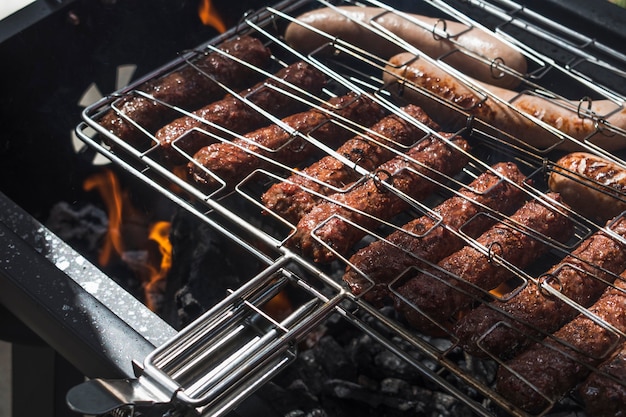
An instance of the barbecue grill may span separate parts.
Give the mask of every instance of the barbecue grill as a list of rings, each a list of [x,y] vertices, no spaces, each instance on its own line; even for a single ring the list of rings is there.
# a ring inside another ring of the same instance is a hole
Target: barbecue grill
[[[431,218],[433,226],[416,237],[423,238],[441,228],[449,228],[434,208],[466,189],[482,195],[469,184],[500,162],[514,162],[525,178],[520,184],[500,175],[499,179],[543,207],[566,216],[573,232],[563,241],[527,229],[506,212],[486,208],[451,233],[483,256],[484,261],[505,272],[506,280],[493,291],[459,286],[451,290],[461,292],[473,309],[511,300],[526,287],[538,285],[551,299],[557,299],[600,324],[619,346],[626,334],[548,284],[558,272],[546,273],[600,230],[621,244],[625,238],[618,233],[619,217],[607,224],[568,208],[548,193],[547,177],[561,168],[556,161],[566,153],[557,147],[564,142],[576,142],[579,148],[624,166],[621,152],[601,148],[595,141],[599,135],[618,138],[626,132],[606,121],[610,115],[586,112],[589,102],[605,98],[614,104],[611,112],[621,111],[626,88],[624,81],[626,59],[618,38],[624,35],[608,26],[599,39],[571,29],[577,18],[575,4],[523,5],[507,1],[438,1],[382,3],[373,0],[358,4],[381,7],[381,16],[408,12],[461,21],[476,31],[492,32],[526,57],[529,70],[521,75],[498,60],[489,63],[495,72],[519,78],[523,90],[559,104],[561,96],[581,101],[568,110],[573,116],[592,119],[598,131],[580,141],[529,118],[552,135],[553,143],[543,147],[529,146],[524,139],[472,116],[473,109],[432,97],[464,122],[436,128],[405,113],[407,90],[430,97],[432,93],[403,80],[391,84],[382,80],[386,60],[332,35],[311,52],[302,53],[284,41],[284,31],[304,11],[353,3],[306,0],[284,2],[244,15],[232,29],[191,50],[86,108],[76,131],[78,138],[141,184],[237,249],[232,254],[251,266],[220,302],[203,306],[204,312],[181,324],[177,332],[89,266],[79,256],[61,269],[69,271],[72,292],[95,298],[112,317],[106,319],[106,352],[135,347],[118,355],[105,353],[103,366],[89,369],[90,357],[76,361],[92,379],[71,389],[67,398],[71,409],[85,414],[224,415],[233,411],[243,413],[271,381],[287,373],[323,329],[340,323],[391,354],[419,374],[428,386],[436,386],[458,402],[466,412],[481,415],[529,415],[495,387],[494,372],[487,378],[472,371],[475,367],[508,369],[508,361],[486,350],[486,357],[475,357],[464,351],[452,324],[431,319],[402,291],[407,278],[417,274],[437,279],[437,261],[417,259],[413,266],[391,277],[385,288],[397,309],[429,321],[428,330],[412,326],[390,306],[371,301],[376,285],[367,274],[360,273],[361,291],[353,293],[341,279],[346,268],[361,272],[363,266],[355,264],[351,256],[374,242],[388,242],[390,233],[403,233],[402,225],[414,218]],[[124,101],[130,97],[152,102],[178,117],[191,116],[194,109],[153,96],[145,86],[186,68],[201,68],[198,62],[209,53],[236,62],[261,81],[293,62],[304,61],[323,74],[327,81],[322,90],[310,91],[279,82],[262,86],[327,115],[329,120],[304,133],[284,123],[284,119],[254,103],[254,93],[218,80],[219,96],[233,95],[262,115],[267,124],[278,124],[286,133],[287,141],[276,148],[254,146],[247,134],[204,122],[166,146],[157,139],[155,129],[124,115]],[[346,107],[359,100],[368,100],[421,132],[410,144],[379,142],[395,157],[405,158],[410,149],[432,141],[445,144],[465,163],[459,172],[433,172],[418,162],[401,171],[432,188],[424,197],[400,188],[394,174],[382,169],[366,169],[364,163],[336,151],[337,145],[323,141],[323,131],[328,123],[345,137],[372,138],[370,125],[335,115],[345,108],[329,105],[334,97],[351,97]],[[324,192],[305,189],[323,203],[372,182],[378,191],[401,202],[402,209],[386,218],[360,213],[352,217],[349,207],[314,225],[305,236],[333,261],[324,263],[292,244],[299,232],[298,223],[267,207],[262,197],[272,185],[308,175],[303,168],[330,155],[350,168],[354,179],[349,185],[329,185]],[[486,217],[547,250],[527,265],[519,266],[502,257],[502,245],[485,246],[467,230]],[[254,167],[232,178],[201,165],[189,147],[192,134],[215,148],[230,146],[252,157]],[[446,56],[429,56],[391,35],[374,20],[367,29],[462,80],[464,76],[448,64],[451,55],[462,54],[478,61],[487,59],[459,46]],[[272,53],[266,66],[254,65],[219,48],[221,44],[241,36],[257,38]],[[562,398],[548,398],[538,414],[583,411],[582,402],[573,386]],[[358,236],[344,251],[324,240],[320,232],[331,223],[341,222],[346,232]],[[134,140],[123,139],[101,124],[108,113],[134,127]],[[620,272],[593,265],[611,289],[619,287]],[[271,304],[286,294],[292,307],[287,312],[274,310]],[[589,27],[605,24],[606,14],[586,16]],[[434,38],[450,38],[445,27],[431,26]],[[485,100],[499,100],[486,91],[464,79]],[[508,322],[502,321],[476,338],[482,340]],[[140,312],[146,324],[136,324],[128,309]],[[535,339],[541,344],[552,333],[539,330]],[[59,341],[58,348],[70,357],[76,352]],[[29,315],[27,321],[33,325],[47,316]],[[196,181],[179,167],[191,169],[202,181]],[[472,148],[463,148],[454,138],[467,140]],[[588,370],[595,373],[609,354]],[[283,151],[290,155],[289,163],[279,158]],[[77,262],[81,265],[75,274],[69,266]],[[534,381],[522,381],[533,391]],[[19,240],[8,230],[6,239]],[[611,193],[616,202],[625,196]],[[515,99],[501,104],[514,107]],[[53,253],[57,267],[61,259]]]

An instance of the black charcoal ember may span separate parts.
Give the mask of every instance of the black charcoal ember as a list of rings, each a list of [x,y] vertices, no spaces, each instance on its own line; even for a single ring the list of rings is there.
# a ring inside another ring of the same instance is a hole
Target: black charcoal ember
[[[307,412],[306,412],[302,410],[295,410],[285,414],[284,417],[326,417],[329,415],[322,409],[314,409]]]
[[[405,360],[389,350],[383,350],[374,357],[374,365],[378,368],[386,375],[411,380],[417,380],[421,378],[421,373],[412,365]]]
[[[359,368],[361,373],[365,373],[367,375],[379,376],[380,374],[376,368],[374,362],[374,357],[383,350],[382,346],[374,341],[370,335],[362,334],[352,340],[348,347],[349,355],[351,359]]]
[[[59,202],[52,207],[47,221],[46,226],[63,240],[69,242],[82,242],[88,251],[94,251],[100,247],[103,238],[106,234],[108,229],[108,217],[106,212],[95,206],[89,204],[79,208],[75,208],[66,202]]]
[[[333,338],[328,336],[325,336],[320,339],[318,343],[313,349],[317,362],[323,367],[325,371],[331,378],[354,379],[356,375],[356,367],[343,347]]]
[[[464,404],[456,398],[445,393],[439,392],[435,392],[431,402],[432,406],[436,412],[432,414],[442,417],[470,417],[474,415],[472,411]]]
[[[263,398],[268,407],[271,407],[277,415],[309,415],[310,410],[314,410],[319,408],[319,402],[317,397],[313,396],[304,382],[300,380],[296,380],[288,387],[284,387],[279,385],[272,381],[263,385],[257,393],[259,397]]]
[[[162,316],[175,327],[181,328],[225,298],[229,291],[238,288],[257,273],[259,266],[256,260],[242,248],[217,232],[206,223],[198,223],[196,218],[182,209],[173,216],[170,235],[170,241],[172,245],[172,265],[167,278],[166,298],[178,301],[170,309],[162,312]]]
[[[383,401],[384,396],[379,392],[375,392],[362,386],[362,385],[350,381],[342,380],[332,379],[325,382],[324,387],[324,393],[330,396],[346,400],[351,400],[375,408],[379,406]]]
[[[314,397],[318,396],[322,389],[322,384],[324,380],[328,379],[328,375],[323,368],[318,362],[312,349],[301,351],[297,356],[292,364],[282,371],[274,378],[274,382],[284,387],[288,387],[296,381],[302,381],[302,384],[306,386],[309,391],[307,395]]]

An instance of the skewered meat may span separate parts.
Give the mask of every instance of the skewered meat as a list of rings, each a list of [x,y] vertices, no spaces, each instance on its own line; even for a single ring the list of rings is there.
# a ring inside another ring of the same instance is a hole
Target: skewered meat
[[[585,410],[588,415],[596,417],[623,417],[626,409],[626,343],[623,343],[620,350],[611,358],[603,363],[598,369],[601,372],[594,372],[587,378],[584,384],[580,387],[579,392],[585,405]]]
[[[513,184],[522,185],[525,177],[514,163],[503,163],[493,165],[493,171],[487,171],[479,176],[466,188],[461,189],[459,193],[433,209],[434,215],[425,215],[411,221],[403,226],[401,231],[395,231],[384,240],[375,241],[352,256],[343,278],[354,294],[358,295],[365,291],[362,298],[379,306],[389,296],[388,283],[409,267],[420,265],[420,261],[437,262],[461,248],[465,242],[456,232],[462,227],[464,233],[476,238],[496,221],[493,216],[476,216],[481,212],[486,212],[490,209],[507,214],[522,204],[525,193]],[[504,181],[501,176],[508,178],[511,182]]]
[[[484,291],[492,290],[511,277],[512,273],[495,255],[517,268],[523,268],[549,250],[550,245],[545,244],[543,240],[547,238],[559,242],[565,242],[572,236],[573,226],[569,217],[550,204],[531,200],[515,212],[508,221],[499,222],[475,240],[485,250],[480,250],[472,245],[468,245],[439,262],[438,267],[419,274],[399,283],[395,297],[395,305],[397,310],[403,313],[410,325],[423,331],[431,330],[433,320],[445,326],[458,312],[467,309],[472,300],[472,296],[481,297]],[[548,196],[556,201],[560,200],[558,194],[551,193]]]
[[[258,156],[270,157],[274,161],[290,165],[295,165],[301,162],[314,151],[315,146],[303,136],[309,134],[319,141],[329,144],[336,144],[348,138],[350,134],[348,130],[331,121],[335,115],[348,119],[359,125],[372,124],[384,116],[384,111],[381,106],[365,96],[350,93],[344,96],[330,98],[326,111],[315,109],[285,117],[280,125],[274,124],[259,129],[231,142],[214,143],[199,150],[194,156],[194,160],[188,166],[191,177],[202,187],[216,187],[219,183],[206,170],[210,171],[231,186],[255,170],[269,164]]]
[[[451,134],[447,137],[456,148],[433,136],[428,137],[420,141],[405,154],[394,158],[378,168],[373,176],[347,192],[333,194],[328,200],[318,204],[298,222],[297,230],[288,243],[297,248],[317,262],[331,262],[336,255],[314,239],[312,233],[339,253],[344,254],[367,233],[363,230],[352,226],[342,218],[349,219],[364,228],[371,230],[379,224],[379,219],[389,219],[411,205],[405,197],[417,199],[425,197],[437,188],[437,181],[443,181],[445,175],[452,175],[460,171],[467,162],[467,156],[464,152],[469,151],[469,144],[462,138]],[[385,184],[393,185],[392,189]]]
[[[223,134],[223,131],[211,125],[215,124],[228,131],[241,134],[249,132],[269,123],[266,117],[238,97],[242,97],[277,117],[283,117],[289,114],[303,111],[307,108],[305,102],[284,93],[297,94],[298,88],[313,94],[319,92],[325,83],[325,78],[322,73],[307,63],[299,61],[280,70],[273,76],[241,92],[238,96],[230,95],[193,112],[194,117],[188,116],[180,117],[158,130],[155,135],[167,159],[177,162],[187,161],[185,158],[179,157],[177,151],[172,148],[172,142],[184,135],[184,139],[178,144],[190,157],[202,147],[214,142],[207,134],[192,129],[199,128],[214,134]]]
[[[521,408],[531,413],[539,413],[548,407],[550,401],[555,401],[559,399],[590,373],[590,367],[596,366],[618,348],[621,337],[615,332],[593,320],[584,314],[579,314],[576,318],[553,334],[554,338],[547,337],[540,343],[536,343],[501,367],[498,372],[496,388],[505,397]],[[626,332],[626,281],[617,278],[614,287],[610,287],[589,310],[597,318],[614,327],[621,332]],[[522,380],[523,377],[533,385],[532,387]]]
[[[265,206],[294,224],[304,215],[321,199],[312,193],[329,194],[333,187],[341,187],[356,181],[359,175],[352,167],[343,163],[338,159],[329,155],[316,162],[303,170],[301,175],[293,174],[285,181],[274,185],[261,197]],[[338,148],[336,152],[364,169],[370,171],[392,158],[395,154],[391,148],[398,150],[401,146],[409,146],[425,135],[424,131],[415,124],[397,115],[389,115],[371,127],[371,131],[364,135],[359,135],[347,141]],[[402,109],[405,113],[433,129],[439,128],[418,106],[410,105]]]
[[[542,338],[543,332],[552,333],[576,316],[577,311],[555,297],[548,297],[537,285],[530,283],[527,287],[507,301],[495,301],[490,305],[482,305],[460,319],[455,328],[455,332],[465,349],[476,356],[486,356],[485,351],[492,355],[504,357],[510,355],[533,341],[529,337]],[[569,255],[548,271],[546,283],[551,285],[565,296],[584,307],[589,307],[602,293],[606,287],[606,282],[612,282],[616,275],[626,267],[626,244],[618,238],[613,237],[602,231],[598,231],[584,241]],[[619,218],[613,222],[607,223],[606,228],[612,230],[617,236],[626,237],[626,218]],[[532,327],[522,324],[529,323]]]
[[[192,65],[186,65],[181,69],[142,84],[137,89],[163,102],[192,110],[212,101],[224,94],[223,90],[214,80],[224,83],[234,88],[242,87],[257,72],[219,52],[211,52],[194,61]],[[122,116],[114,109],[109,110],[99,122],[105,128],[123,140],[136,144],[147,139],[133,124],[127,121],[125,117],[129,118],[135,123],[149,131],[157,129],[176,116],[176,111],[142,95],[128,94],[112,105],[122,112]],[[247,36],[242,36],[222,43],[218,48],[233,57],[244,59],[253,66],[262,67],[268,63],[271,53],[258,39]]]

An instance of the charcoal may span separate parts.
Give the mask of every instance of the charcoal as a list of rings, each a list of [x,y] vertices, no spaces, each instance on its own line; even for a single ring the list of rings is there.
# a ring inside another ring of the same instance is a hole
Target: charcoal
[[[75,208],[66,202],[59,202],[52,207],[46,225],[49,229],[65,241],[84,245],[86,250],[90,252],[97,250],[100,246],[103,238],[106,234],[108,229],[108,218],[106,212],[96,206],[89,204],[79,208]]]
[[[218,233],[206,223],[198,223],[193,215],[181,210],[172,217],[170,240],[172,247],[172,265],[167,278],[166,298],[177,300],[177,304],[162,312],[162,316],[172,325],[177,328],[182,328],[223,299],[231,289],[236,289],[243,285],[246,279],[254,276],[259,268],[258,262],[234,242]]]
[[[384,374],[410,380],[420,379],[421,374],[416,369],[406,361],[398,356],[394,353],[387,350],[383,350],[374,357],[374,362],[375,366],[382,370]]]
[[[382,347],[373,341],[372,337],[366,334],[362,334],[352,340],[348,348],[349,355],[352,361],[360,368],[362,372],[368,375],[378,375],[377,369],[375,369],[374,360],[375,355],[376,355],[382,351]]]
[[[400,395],[405,395],[411,392],[410,384],[406,381],[401,379],[395,378],[386,378],[381,381],[380,388],[381,392],[384,393],[395,396]]]
[[[318,344],[314,347],[314,351],[317,361],[331,378],[352,379],[356,376],[356,367],[349,359],[348,355],[341,345],[333,338],[326,336],[319,340]]]
[[[352,400],[365,404],[369,407],[378,407],[383,401],[383,397],[380,393],[369,390],[358,384],[349,381],[332,379],[325,382],[324,387],[324,392],[328,395],[338,398]]]

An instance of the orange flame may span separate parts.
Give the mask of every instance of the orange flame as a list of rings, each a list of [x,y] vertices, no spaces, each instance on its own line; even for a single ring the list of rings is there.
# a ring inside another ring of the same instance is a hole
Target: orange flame
[[[112,171],[106,170],[100,175],[96,174],[86,179],[82,187],[87,191],[98,190],[107,208],[109,223],[108,230],[99,257],[99,264],[104,267],[109,263],[114,253],[120,255],[124,252],[122,239],[120,234],[122,219],[122,194],[120,188],[119,181]]]
[[[107,209],[109,221],[108,230],[99,255],[98,261],[101,266],[107,266],[115,255],[124,261],[137,274],[139,279],[144,283],[145,300],[146,304],[151,310],[156,311],[158,307],[156,302],[157,294],[162,293],[160,286],[170,270],[172,261],[171,255],[172,247],[169,239],[170,223],[163,221],[156,222],[149,230],[143,229],[144,237],[138,240],[145,243],[148,239],[156,242],[160,255],[160,262],[156,262],[148,254],[149,249],[148,245],[139,249],[146,252],[146,256],[136,256],[128,255],[136,249],[132,246],[133,251],[129,251],[130,243],[138,238],[127,233],[123,233],[125,223],[129,220],[125,217],[137,217],[137,211],[133,208],[127,194],[122,190],[117,177],[111,170],[106,170],[102,173],[93,175],[85,180],[83,187],[86,191],[98,191]]]
[[[214,8],[210,0],[201,0],[199,7],[198,13],[201,20],[204,25],[213,27],[215,29],[220,33],[224,33],[226,30],[226,26],[219,14]]]

